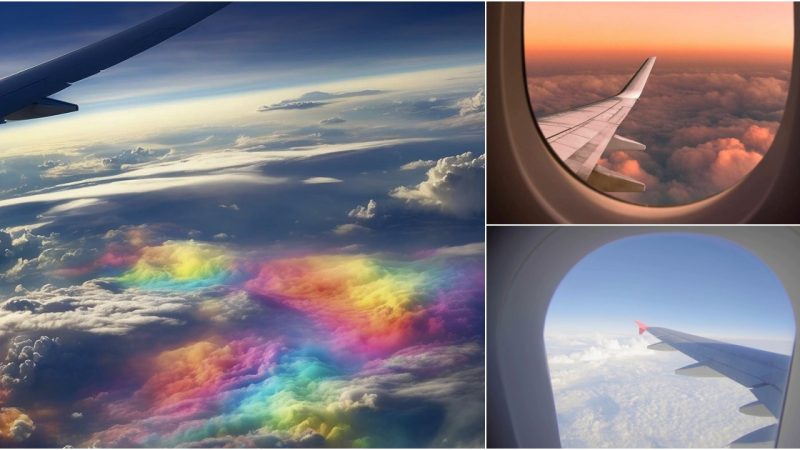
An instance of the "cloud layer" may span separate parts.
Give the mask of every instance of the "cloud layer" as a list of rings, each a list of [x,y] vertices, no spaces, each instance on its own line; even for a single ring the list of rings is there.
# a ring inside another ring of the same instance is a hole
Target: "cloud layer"
[[[747,416],[738,412],[740,406],[754,401],[752,394],[745,388],[728,379],[687,377],[674,374],[674,370],[695,361],[677,352],[656,352],[645,347],[653,341],[644,337],[596,336],[592,337],[553,333],[546,335],[548,358],[562,445],[568,447],[724,447],[745,434],[772,423],[775,419]]]
[[[60,445],[145,446],[363,446],[481,445],[483,437],[483,291],[482,246],[434,249],[413,256],[328,253],[270,257],[264,251],[193,241],[164,239],[170,228],[130,227],[107,233],[93,258],[61,272],[62,276],[89,278],[84,284],[61,287],[46,285],[32,291],[19,287],[16,294],[3,302],[0,342],[9,341],[7,359],[0,364],[0,390],[6,398],[37,398],[69,411],[69,420],[92,424],[90,434],[47,435],[51,422],[38,426],[37,411],[4,409],[0,426],[3,438],[22,442],[39,433]],[[91,375],[62,378],[81,370],[79,355],[102,342],[109,359]],[[46,401],[40,384],[59,386],[59,380],[74,388],[66,399],[61,393]],[[96,385],[96,377],[112,371],[114,382]]]
[[[615,152],[604,155],[599,164],[644,182],[648,190],[640,194],[611,194],[623,199],[651,205],[667,205],[687,203],[716,194],[736,184],[760,162],[770,145],[780,122],[788,91],[788,71],[775,67],[723,69],[697,67],[690,70],[659,70],[657,64],[642,97],[618,130],[619,134],[644,143],[649,147],[643,152]],[[614,95],[624,85],[629,75],[615,73],[600,75],[571,74],[539,76],[535,69],[529,72],[528,84],[533,110],[539,115],[554,113]]]

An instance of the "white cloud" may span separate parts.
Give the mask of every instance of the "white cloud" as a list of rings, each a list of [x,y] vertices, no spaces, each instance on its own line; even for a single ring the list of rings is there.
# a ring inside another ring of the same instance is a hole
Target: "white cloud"
[[[84,174],[94,174],[100,172],[123,169],[129,166],[166,158],[172,154],[172,151],[168,149],[146,149],[138,146],[136,149],[125,150],[117,154],[104,157],[87,157],[80,160],[69,162],[65,162],[49,160],[38,167],[45,169],[42,173],[42,177],[52,178]]]
[[[355,208],[348,212],[348,216],[353,218],[366,220],[371,219],[375,217],[375,211],[377,206],[377,202],[371,198],[366,206],[358,205]]]
[[[45,332],[53,330],[63,330],[82,331],[99,334],[124,334],[141,326],[157,324],[170,325],[178,325],[183,322],[175,316],[189,310],[193,305],[184,295],[165,293],[150,293],[133,289],[121,291],[115,288],[109,288],[108,283],[100,281],[90,281],[79,285],[60,288],[47,284],[36,290],[26,291],[20,295],[7,299],[2,305],[3,312],[0,316],[0,337],[36,332]]]
[[[178,188],[192,187],[208,185],[255,184],[276,184],[286,180],[281,178],[274,178],[252,173],[222,173],[222,174],[151,178],[127,179],[75,188],[42,193],[7,199],[0,201],[0,208],[17,205],[46,202],[71,201],[84,199],[116,196],[130,194],[140,194]]]
[[[58,185],[56,188],[63,188],[86,184],[90,184],[127,179],[139,179],[147,177],[170,175],[187,175],[232,169],[239,169],[252,168],[273,162],[279,162],[303,160],[315,157],[353,151],[367,151],[407,143],[428,141],[428,139],[395,139],[339,144],[328,144],[309,147],[300,147],[289,150],[273,151],[260,151],[226,150],[201,153],[175,161],[169,161],[139,165],[126,172],[110,176],[91,178]]]
[[[461,216],[482,212],[484,207],[484,182],[485,154],[473,158],[472,152],[466,152],[459,155],[447,157],[438,160],[435,166],[427,171],[427,179],[417,185],[409,187],[403,186],[394,189],[389,193],[393,197],[404,200],[408,203],[441,210],[443,212]]]
[[[310,177],[302,181],[303,184],[324,184],[339,183],[343,181],[340,179],[329,177]]]
[[[52,339],[47,336],[42,336],[36,339],[27,338],[22,336],[16,336],[11,342],[4,362],[0,362],[0,385],[12,391],[19,386],[30,386],[36,379],[37,367],[53,358],[58,351],[61,343],[59,338]]]
[[[755,400],[749,390],[726,378],[693,378],[674,374],[674,369],[696,362],[678,352],[659,352],[646,349],[646,344],[654,342],[643,337],[597,336],[590,338],[546,335],[551,382],[554,392],[561,440],[563,447],[724,447],[745,434],[775,422],[774,419],[754,417],[739,413],[738,407]]]
[[[461,100],[456,104],[459,108],[459,116],[465,116],[471,114],[482,112],[485,110],[485,94],[482,88],[474,95]]]
[[[574,352],[558,354],[549,358],[548,360],[550,364],[566,364],[588,362],[601,362],[611,359],[620,359],[632,357],[644,357],[651,356],[655,353],[647,348],[650,342],[642,336],[637,338],[625,339],[618,339],[603,337],[598,337],[591,345],[581,345],[581,349]]]
[[[104,211],[109,207],[110,203],[106,201],[95,198],[83,198],[70,201],[55,206],[40,215],[41,218],[46,218],[56,216],[63,216],[67,215],[72,216],[91,214]]]
[[[26,275],[51,262],[54,255],[53,247],[57,241],[57,234],[53,233],[49,235],[37,235],[31,232],[29,228],[18,228],[12,229],[0,230],[0,281],[18,281]]]

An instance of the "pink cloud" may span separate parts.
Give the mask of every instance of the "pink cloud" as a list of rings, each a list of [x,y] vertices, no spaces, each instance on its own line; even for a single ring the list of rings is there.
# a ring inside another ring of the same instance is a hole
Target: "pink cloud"
[[[598,164],[646,183],[648,189],[642,193],[610,193],[615,197],[634,202],[653,205],[683,204],[712,196],[735,184],[759,163],[771,145],[780,123],[788,91],[789,72],[774,67],[725,69],[695,67],[691,70],[671,71],[667,68],[654,71],[642,97],[619,128],[618,134],[646,143],[647,151],[639,152],[605,154]],[[553,75],[543,72],[544,67],[529,66],[528,84],[535,113],[540,115],[557,112],[611,96],[623,86],[630,74],[590,74],[580,73]]]

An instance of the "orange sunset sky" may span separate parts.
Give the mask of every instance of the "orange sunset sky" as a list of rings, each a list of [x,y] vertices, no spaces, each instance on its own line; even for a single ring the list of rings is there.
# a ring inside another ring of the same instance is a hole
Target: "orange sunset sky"
[[[793,30],[793,3],[698,3],[692,2],[670,3],[636,3],[528,2],[525,6],[525,50],[528,61],[557,61],[566,62],[579,58],[584,62],[603,59],[610,61],[658,55],[662,64],[694,61],[744,63],[756,62],[769,63],[785,62],[791,58]]]

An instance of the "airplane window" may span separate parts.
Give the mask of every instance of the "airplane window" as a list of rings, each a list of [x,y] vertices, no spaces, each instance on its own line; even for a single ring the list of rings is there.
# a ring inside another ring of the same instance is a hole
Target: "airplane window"
[[[792,3],[682,3],[533,2],[525,4],[524,25],[525,68],[530,103],[540,130],[553,151],[567,169],[590,186],[620,200],[651,206],[666,206],[690,203],[717,194],[738,183],[764,158],[771,145],[783,116],[790,78],[793,36]]]
[[[795,335],[794,315],[788,297],[779,279],[766,264],[746,249],[721,238],[685,233],[658,233],[620,239],[595,250],[578,262],[561,282],[550,303],[545,325],[545,342],[562,447],[683,447],[774,446]]]

